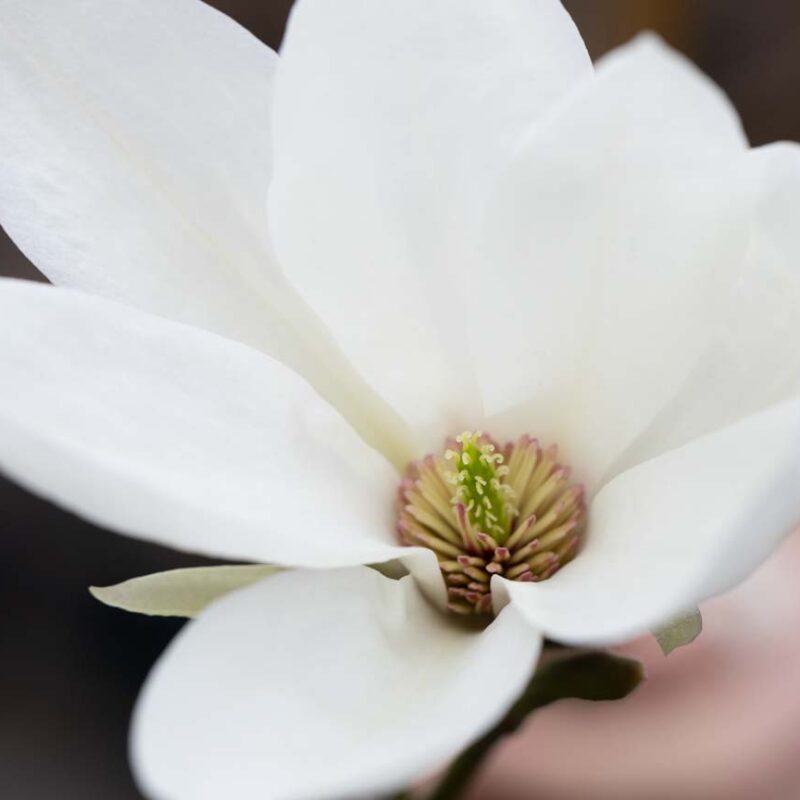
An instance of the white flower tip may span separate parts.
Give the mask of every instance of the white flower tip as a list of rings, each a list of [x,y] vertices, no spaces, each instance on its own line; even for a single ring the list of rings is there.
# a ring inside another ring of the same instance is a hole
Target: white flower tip
[[[638,33],[630,40],[629,46],[657,52],[674,52],[674,48],[659,34],[655,31],[651,30],[646,30]]]
[[[624,65],[631,69],[631,62],[636,63],[646,62],[664,67],[671,65],[689,65],[694,68],[684,54],[674,48],[658,34],[653,31],[645,31],[639,33],[627,42],[612,51],[601,59],[602,63],[620,68]]]
[[[598,78],[622,72],[640,86],[642,91],[668,92],[678,97],[695,97],[696,104],[704,104],[709,112],[727,127],[733,126],[737,129],[742,146],[746,146],[747,142],[738,114],[724,91],[706,75],[684,54],[673,47],[655,32],[646,31],[636,35],[627,43],[605,55],[598,61]]]

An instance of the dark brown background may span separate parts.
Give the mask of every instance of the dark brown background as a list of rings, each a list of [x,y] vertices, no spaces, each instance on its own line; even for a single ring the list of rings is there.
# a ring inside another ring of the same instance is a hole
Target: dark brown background
[[[37,800],[41,798],[127,800],[139,797],[131,782],[126,762],[126,733],[129,714],[138,689],[150,665],[177,629],[178,623],[126,615],[97,605],[85,592],[89,583],[108,584],[136,575],[203,562],[102,531],[47,504],[0,478],[0,796],[13,800]],[[566,2],[595,57],[632,36],[638,29],[653,28],[690,56],[728,92],[739,109],[754,145],[782,138],[800,140],[800,2],[796,0],[573,0]],[[212,4],[229,13],[271,46],[278,47],[291,0],[218,0]],[[0,274],[37,278],[37,273],[0,231]]]

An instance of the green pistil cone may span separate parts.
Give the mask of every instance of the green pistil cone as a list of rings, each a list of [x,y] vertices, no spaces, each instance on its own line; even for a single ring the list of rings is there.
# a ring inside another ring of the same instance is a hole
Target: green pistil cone
[[[465,433],[457,438],[461,450],[448,452],[454,471],[456,488],[454,501],[464,504],[471,523],[477,531],[489,534],[501,545],[507,540],[510,532],[509,496],[510,488],[503,480],[508,469],[503,466],[503,457],[490,442],[481,441],[481,434]]]

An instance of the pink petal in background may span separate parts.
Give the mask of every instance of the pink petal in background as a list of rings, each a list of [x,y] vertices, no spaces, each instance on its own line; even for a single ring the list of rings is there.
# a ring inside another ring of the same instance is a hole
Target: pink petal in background
[[[622,702],[594,704],[565,700],[530,719],[522,731],[499,748],[469,796],[474,800],[710,800],[794,800],[800,796],[800,545],[799,531],[750,579],[734,591],[703,606],[704,632],[696,642],[664,658],[652,638],[639,640],[621,649],[645,662],[649,678],[636,694]]]

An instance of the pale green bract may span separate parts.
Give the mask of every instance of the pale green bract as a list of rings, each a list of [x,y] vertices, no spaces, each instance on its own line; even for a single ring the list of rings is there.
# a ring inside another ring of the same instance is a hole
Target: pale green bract
[[[268,565],[236,565],[180,569],[157,573],[127,580],[121,583],[106,587],[90,587],[90,592],[96,599],[109,606],[132,612],[154,616],[195,617],[214,601],[230,592],[250,585],[277,572],[280,568]]]
[[[675,618],[669,623],[654,630],[653,633],[664,655],[668,655],[677,648],[690,644],[699,636],[703,628],[702,617],[699,609],[695,608]]]

